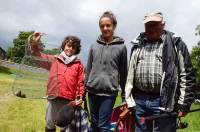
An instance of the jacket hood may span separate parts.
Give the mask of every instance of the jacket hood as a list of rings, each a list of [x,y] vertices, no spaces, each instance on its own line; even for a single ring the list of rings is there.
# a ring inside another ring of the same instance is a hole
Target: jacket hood
[[[107,43],[103,40],[102,39],[101,35],[100,35],[97,40],[97,43],[105,45],[106,44],[113,44],[111,45],[118,44],[124,44],[124,39],[121,38],[117,36],[112,37],[114,38],[111,42]]]

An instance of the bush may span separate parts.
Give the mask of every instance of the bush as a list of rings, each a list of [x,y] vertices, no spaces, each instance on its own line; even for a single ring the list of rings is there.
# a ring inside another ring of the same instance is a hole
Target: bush
[[[9,70],[11,69],[0,65],[0,72],[2,73],[11,74],[13,73]]]

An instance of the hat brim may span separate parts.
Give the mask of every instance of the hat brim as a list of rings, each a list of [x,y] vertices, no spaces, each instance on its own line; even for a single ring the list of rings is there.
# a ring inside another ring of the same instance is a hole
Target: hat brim
[[[149,16],[151,17],[147,17],[143,22],[145,24],[149,22],[156,21],[154,22],[158,22],[162,21],[162,18],[154,16]]]

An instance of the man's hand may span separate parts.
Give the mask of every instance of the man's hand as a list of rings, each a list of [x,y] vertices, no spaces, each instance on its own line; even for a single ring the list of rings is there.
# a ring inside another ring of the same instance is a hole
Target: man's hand
[[[178,113],[178,117],[184,117],[188,114],[185,112],[179,111]]]
[[[122,113],[121,113],[119,117],[122,119],[123,118],[129,115],[131,115],[131,114],[134,109],[135,108],[128,108],[124,109]]]

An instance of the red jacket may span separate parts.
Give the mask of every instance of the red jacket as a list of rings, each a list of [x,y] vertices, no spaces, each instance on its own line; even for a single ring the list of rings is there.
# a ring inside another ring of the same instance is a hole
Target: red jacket
[[[47,86],[47,95],[50,96],[57,96],[69,99],[70,100],[75,100],[76,95],[80,95],[83,96],[85,88],[84,87],[84,69],[83,65],[80,60],[81,59],[76,59],[70,63],[68,64],[64,64],[63,61],[62,56],[56,57],[54,55],[50,55],[39,52],[35,54],[35,55],[41,58],[47,59],[50,62],[44,61],[37,62],[38,64],[39,65],[44,68],[50,70],[49,73],[48,81]]]

